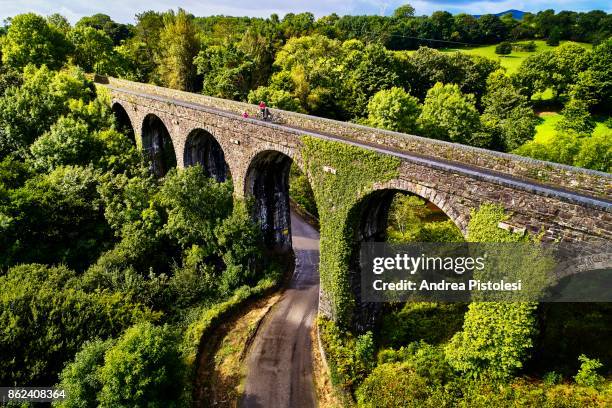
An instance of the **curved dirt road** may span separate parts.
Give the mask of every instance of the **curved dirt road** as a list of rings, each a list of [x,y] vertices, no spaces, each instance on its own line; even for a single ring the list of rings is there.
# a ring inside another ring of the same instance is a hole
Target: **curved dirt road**
[[[318,271],[319,249],[319,233],[297,215],[292,212],[291,216],[292,238],[296,261],[296,268],[290,284],[280,300],[266,319],[255,340],[247,361],[248,369],[241,406],[249,408],[309,408],[317,406],[312,375],[312,371],[310,331],[318,308],[318,299],[319,277]]]

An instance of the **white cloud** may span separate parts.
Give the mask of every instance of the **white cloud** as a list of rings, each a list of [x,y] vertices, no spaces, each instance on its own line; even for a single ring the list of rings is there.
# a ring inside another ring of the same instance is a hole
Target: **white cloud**
[[[609,2],[605,0],[509,0],[493,1],[443,0],[298,0],[291,1],[283,0],[235,0],[230,3],[217,0],[85,0],[81,1],[73,0],[0,0],[0,19],[31,11],[46,15],[58,12],[73,22],[86,15],[91,15],[99,12],[108,14],[117,21],[133,23],[135,14],[147,10],[163,11],[173,8],[181,7],[196,15],[202,16],[220,14],[240,16],[257,16],[266,17],[273,13],[283,15],[290,11],[296,13],[306,11],[313,12],[317,17],[335,12],[339,14],[390,14],[397,6],[408,2],[416,8],[417,14],[429,14],[433,11],[444,9],[454,13],[465,12],[476,14],[493,13],[512,8],[528,11],[535,11],[550,8],[557,10],[568,9],[579,10],[602,9],[610,12]]]

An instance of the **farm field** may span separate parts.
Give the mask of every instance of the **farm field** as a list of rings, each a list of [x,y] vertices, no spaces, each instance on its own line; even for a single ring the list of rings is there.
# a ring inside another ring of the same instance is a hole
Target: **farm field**
[[[554,126],[562,119],[562,114],[555,112],[539,112],[538,117],[543,121],[538,125],[536,127],[536,134],[534,138],[535,142],[545,143],[549,141],[554,135],[556,131]],[[607,118],[605,117],[595,117],[596,125],[592,135],[597,135],[603,132],[612,130],[604,123]]]
[[[468,48],[453,48],[441,49],[445,52],[453,52],[457,51],[485,57],[498,60],[503,67],[506,68],[508,73],[511,74],[515,72],[523,61],[529,56],[539,52],[555,49],[557,47],[550,46],[543,40],[535,40],[536,47],[536,51],[532,52],[516,51],[512,51],[511,55],[503,56],[497,55],[495,52],[496,45],[483,46]],[[588,49],[592,48],[592,44],[582,43],[576,43]],[[521,41],[517,43],[526,43],[530,41]],[[561,43],[569,42],[567,41],[562,41]]]

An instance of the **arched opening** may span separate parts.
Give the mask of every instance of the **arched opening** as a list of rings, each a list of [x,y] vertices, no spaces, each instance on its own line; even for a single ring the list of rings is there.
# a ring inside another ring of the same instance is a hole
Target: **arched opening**
[[[361,248],[364,243],[375,242],[407,243],[414,242],[460,242],[464,240],[461,231],[449,217],[438,207],[433,203],[417,195],[401,190],[390,188],[375,191],[366,196],[352,209],[349,219],[353,223],[349,226],[352,235],[351,252],[349,263],[350,283],[356,302],[354,321],[355,329],[360,332],[370,329],[378,325],[382,314],[401,308],[400,304],[393,305],[362,301],[360,255]],[[462,307],[458,312],[463,313]]]
[[[132,143],[136,146],[135,134],[134,129],[129,116],[123,106],[119,103],[115,103],[112,107],[112,111],[115,117],[117,128],[117,130],[127,136]]]
[[[195,129],[188,135],[185,146],[184,153],[184,163],[185,167],[201,164],[207,176],[214,178],[217,182],[223,182],[231,177],[229,167],[226,162],[224,153],[220,145],[210,133],[201,129]]]
[[[148,114],[144,120],[142,130],[142,143],[145,154],[150,164],[150,168],[153,174],[157,177],[163,177],[171,167],[176,167],[177,162],[174,147],[169,133],[166,127],[160,118],[153,114]]]
[[[247,173],[245,188],[245,197],[252,197],[254,201],[252,210],[254,219],[260,224],[263,234],[264,243],[270,249],[281,252],[286,252],[290,250],[292,245],[291,236],[291,226],[289,192],[289,174],[292,162],[290,157],[277,151],[267,150],[257,154],[250,164]]]

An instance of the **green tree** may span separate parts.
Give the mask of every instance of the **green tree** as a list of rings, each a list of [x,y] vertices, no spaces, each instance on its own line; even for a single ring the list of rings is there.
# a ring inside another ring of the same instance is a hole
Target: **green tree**
[[[32,144],[30,149],[33,157],[32,162],[35,169],[45,172],[49,172],[58,167],[64,165],[85,164],[90,163],[101,155],[101,147],[97,140],[84,122],[75,120],[71,118],[61,117],[56,123],[52,125],[49,131],[41,136]]]
[[[426,217],[430,215],[431,211],[425,206],[425,201],[417,196],[399,194],[394,197],[389,213],[389,228],[397,231],[405,241],[410,241],[420,230]]]
[[[263,100],[268,106],[290,111],[301,112],[305,111],[301,107],[300,100],[289,92],[285,90],[274,89],[271,87],[260,86],[255,90],[249,92],[247,99],[249,103],[256,104]]]
[[[209,95],[222,98],[238,100],[245,100],[249,91],[253,86],[253,77],[256,65],[249,55],[245,53],[238,48],[233,44],[226,46],[209,46],[200,51],[194,61],[197,68],[197,74],[204,76],[202,93]]]
[[[560,42],[561,36],[561,32],[559,28],[558,27],[554,27],[551,31],[546,41],[546,44],[550,46],[558,46]]]
[[[130,26],[124,24],[116,23],[107,15],[99,13],[91,16],[87,16],[82,18],[77,22],[75,27],[79,28],[84,27],[90,27],[94,29],[103,31],[112,41],[113,45],[119,45],[124,40],[130,38],[132,34]]]
[[[0,247],[4,248],[0,255],[0,264],[4,267],[20,263],[37,262],[52,264],[63,263],[82,270],[94,260],[106,248],[111,237],[109,229],[102,215],[101,200],[97,191],[99,172],[91,168],[73,167],[60,167],[50,173],[36,176],[27,180],[23,186],[1,192],[0,209],[4,221],[0,227]]]
[[[452,84],[447,84],[437,83],[428,92],[418,122],[422,128],[425,135],[429,137],[466,144],[474,144],[474,135],[479,129],[479,114],[475,106],[475,98],[471,94],[463,95],[459,89],[458,85]]]
[[[523,89],[523,93],[530,96],[537,92],[543,92],[552,87],[554,96],[559,98],[566,99],[572,86],[577,83],[580,74],[588,68],[592,57],[590,52],[580,45],[571,43],[565,43],[557,48],[553,51],[547,51],[534,54],[525,59],[517,71],[513,78],[518,86]]]
[[[164,28],[163,14],[153,11],[147,11],[136,15],[137,24],[134,28],[134,36],[123,43],[122,45],[115,48],[118,54],[122,56],[124,60],[128,62],[129,69],[128,71],[133,78],[143,82],[149,82],[161,84],[157,67],[160,56],[162,45],[160,41],[160,34]]]
[[[235,289],[245,284],[252,285],[257,282],[258,274],[261,270],[262,252],[261,243],[262,239],[260,229],[252,220],[247,210],[246,202],[236,202],[232,214],[224,220],[215,230],[215,236],[219,246],[218,253],[226,266],[221,277],[221,289],[226,293],[230,293]]]
[[[612,112],[612,39],[608,39],[592,49],[593,50],[587,69],[582,72],[577,73],[574,87],[572,87],[572,96],[582,100],[587,101],[591,104],[593,109],[603,112]]]
[[[182,170],[172,170],[168,173],[160,190],[155,199],[167,211],[167,221],[163,228],[163,232],[178,242],[185,248],[195,244],[200,245],[205,251],[206,255],[216,254],[215,228],[231,213],[232,205],[232,192],[231,182],[219,183],[212,178],[206,176],[201,166],[193,166]],[[200,203],[210,203],[204,206]]]
[[[345,80],[343,85],[347,88],[344,104],[344,109],[353,117],[364,117],[367,113],[367,104],[376,92],[399,85],[398,62],[394,55],[379,44],[365,44],[357,40],[350,40],[343,43],[342,47],[346,54],[343,61],[343,71],[342,76]]]
[[[71,30],[71,26],[67,18],[62,15],[58,13],[55,13],[47,16],[47,20],[48,24],[61,32],[65,35]]]
[[[185,368],[178,347],[179,342],[176,333],[169,326],[157,327],[149,323],[142,323],[128,329],[121,337],[113,347],[106,352],[103,365],[99,375],[102,386],[98,399],[100,407],[176,407],[181,406],[182,379],[185,374]]]
[[[281,47],[281,36],[275,25],[270,19],[264,21],[256,20],[251,20],[251,25],[249,26],[238,44],[238,48],[249,56],[253,61],[255,65],[252,75],[252,90],[260,86],[267,84],[272,73],[272,68],[277,50]]]
[[[345,92],[341,76],[344,53],[340,43],[319,35],[310,36],[290,39],[278,53],[274,65],[279,70],[271,76],[270,88],[275,91],[282,90],[286,91],[299,100],[301,109],[307,112],[328,117],[347,118],[342,106],[343,96]]]
[[[108,60],[112,59],[113,49],[113,44],[111,38],[104,32],[88,26],[78,26],[69,32],[68,37],[74,46],[74,55],[73,59],[74,63],[78,65],[87,72],[109,73],[99,70],[102,68],[108,68]]]
[[[530,106],[527,97],[523,95],[515,88],[510,79],[503,70],[498,70],[490,75],[487,81],[487,91],[482,100],[482,104],[485,108],[481,119],[484,129],[492,135],[491,147],[503,151],[509,151],[515,149],[534,137],[537,119]]]
[[[93,338],[108,338],[117,335],[127,327],[144,319],[155,318],[154,314],[139,305],[129,302],[119,293],[99,292],[87,293],[79,288],[79,279],[76,273],[63,266],[51,267],[44,265],[32,264],[16,266],[8,270],[6,274],[0,277],[0,323],[3,329],[0,333],[0,362],[3,368],[0,372],[0,380],[4,384],[31,384],[32,386],[56,383],[58,375],[66,361],[72,358],[86,340]]]
[[[553,89],[556,95],[564,99],[569,98],[571,89],[578,80],[580,74],[589,68],[591,64],[592,52],[586,49],[581,45],[573,43],[565,43],[554,49],[554,57],[553,61],[554,71],[546,73],[552,76]]]
[[[573,164],[577,166],[610,173],[612,172],[612,130],[607,130],[606,132],[602,132],[583,139],[579,150],[574,158]]]
[[[193,61],[199,50],[199,45],[196,27],[193,22],[193,17],[187,14],[183,9],[179,9],[176,14],[171,13],[164,16],[164,27],[159,36],[160,41],[163,45],[160,50],[160,55],[158,65],[159,75],[164,85],[171,88],[183,90],[193,90],[195,86],[195,77],[196,71]]]
[[[33,64],[37,66],[46,65],[52,68],[57,68],[63,65],[70,50],[69,44],[60,30],[54,26],[50,26],[44,18],[33,13],[19,14],[12,18],[10,27],[2,42],[2,62],[14,68],[22,68],[29,64]]]
[[[529,56],[523,61],[516,72],[512,77],[515,84],[520,89],[522,93],[529,97],[533,95],[537,92],[544,92],[548,88],[553,86],[553,79],[551,74],[557,70],[554,64],[554,51],[544,51]]]
[[[417,129],[417,121],[421,109],[418,103],[418,99],[407,93],[403,88],[394,87],[389,90],[381,90],[374,95],[368,104],[368,113],[367,124],[375,127],[407,133],[414,133]]]
[[[70,100],[81,100],[87,103],[92,100],[95,95],[91,82],[87,80],[82,72],[76,69],[54,72],[45,67],[37,68],[31,65],[23,71],[23,85],[9,87],[0,101],[0,157],[13,152],[19,151],[23,152],[35,139],[49,129],[51,125],[61,116],[70,112]]]
[[[411,54],[407,60],[401,62],[401,83],[406,89],[410,89],[411,94],[421,99],[425,97],[426,93],[438,82],[458,85],[463,93],[473,93],[478,104],[486,88],[486,79],[489,74],[500,68],[499,62],[486,58],[458,52],[446,53],[425,47],[420,47],[417,51]]]
[[[110,123],[105,123],[102,127],[101,121],[91,117],[87,118],[90,113],[87,108],[91,105],[77,105],[70,108],[80,110],[71,112],[69,116],[61,118],[51,126],[50,130],[38,138],[30,147],[31,156],[28,160],[36,170],[49,172],[58,167],[65,165],[91,165],[104,171],[121,172],[131,172],[140,165],[140,156],[131,142],[126,136],[110,128]],[[101,113],[94,111],[92,116],[100,118]],[[94,132],[92,128],[105,129]],[[87,124],[86,119],[92,120],[92,124]]]
[[[498,16],[490,14],[486,14],[478,18],[478,23],[480,34],[480,39],[479,39],[481,43],[496,43],[501,41],[507,36],[507,32],[508,28],[501,20]]]
[[[595,127],[595,123],[590,112],[588,103],[582,100],[573,98],[567,102],[561,113],[563,118],[555,125],[556,130],[562,132],[573,132],[582,137],[588,137],[593,131]]]
[[[309,12],[305,12],[296,14],[292,13],[287,13],[283,18],[279,25],[279,28],[283,34],[283,37],[287,39],[295,37],[310,35],[314,27],[314,23],[315,19],[313,14]]]
[[[409,4],[405,4],[401,6],[400,6],[395,9],[393,13],[393,17],[398,18],[407,18],[414,17],[415,10],[414,7]]]

